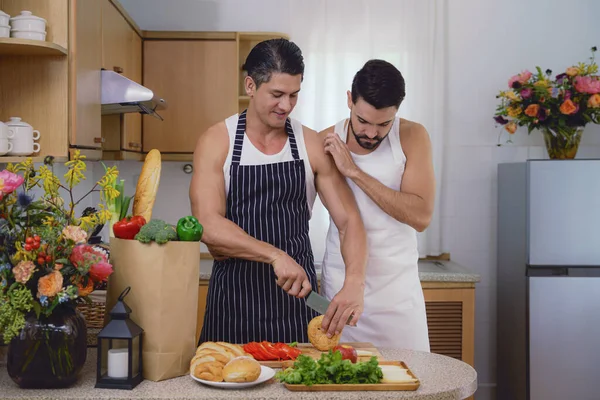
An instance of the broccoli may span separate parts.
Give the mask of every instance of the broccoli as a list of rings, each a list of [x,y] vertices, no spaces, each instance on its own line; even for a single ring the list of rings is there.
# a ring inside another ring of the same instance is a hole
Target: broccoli
[[[136,234],[135,239],[143,243],[150,243],[152,240],[159,244],[163,244],[169,241],[176,241],[178,238],[175,227],[162,220],[157,219],[153,219],[141,227],[140,231]]]

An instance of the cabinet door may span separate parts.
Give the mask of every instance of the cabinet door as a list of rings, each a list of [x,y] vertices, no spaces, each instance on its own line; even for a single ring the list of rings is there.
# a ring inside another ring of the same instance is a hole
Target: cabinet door
[[[127,22],[120,13],[109,0],[102,0],[102,67],[108,70],[113,70],[116,72],[122,73],[127,77],[127,61],[129,56],[127,53],[131,29]]]
[[[178,41],[144,41],[144,85],[155,91],[167,101],[168,108],[159,112],[165,121],[147,115],[143,116],[144,141],[143,146],[145,152],[155,148],[163,152],[192,153],[199,134],[214,124],[227,118],[237,112],[237,77],[236,58],[237,47],[235,41],[200,40]]]
[[[74,71],[71,75],[71,87],[75,100],[72,104],[70,145],[79,147],[100,148],[102,143],[101,128],[101,78],[100,69],[102,60],[100,51],[102,31],[101,22],[101,3],[88,0],[76,0],[72,5],[72,21],[75,25],[74,34],[71,40],[71,46],[74,46],[73,57]]]
[[[123,131],[121,137],[121,149],[142,152],[142,115],[138,113],[128,113],[123,115]],[[142,40],[138,34],[130,27],[128,42],[128,57],[126,65],[126,76],[130,79],[138,83],[142,84]]]

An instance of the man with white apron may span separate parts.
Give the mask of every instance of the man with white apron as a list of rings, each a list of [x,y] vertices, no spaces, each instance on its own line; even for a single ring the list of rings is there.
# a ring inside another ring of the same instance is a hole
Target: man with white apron
[[[370,60],[355,76],[351,92],[348,92],[348,105],[351,111],[350,118],[320,133],[325,137],[325,151],[333,157],[339,170],[346,178],[354,194],[367,231],[368,253],[365,286],[364,311],[357,327],[346,327],[342,333],[342,341],[359,342],[370,342],[377,346],[430,351],[424,298],[418,274],[418,256],[416,231],[423,231],[430,222],[434,200],[434,179],[429,138],[424,126],[395,116],[405,95],[404,82],[401,74],[393,65],[381,60]],[[339,233],[334,224],[330,224],[323,263],[322,290],[326,297],[331,298],[341,289],[345,278],[344,260],[340,252]]]
[[[306,306],[305,296],[313,289],[317,290],[317,280],[309,235],[309,220],[317,191],[327,202],[335,224],[348,233],[344,248],[345,256],[356,260],[348,266],[349,273],[364,276],[366,261],[366,237],[360,216],[351,191],[332,161],[322,151],[322,141],[317,134],[288,116],[295,106],[304,68],[300,49],[286,39],[263,41],[251,51],[245,64],[248,74],[245,83],[250,102],[247,110],[213,126],[199,138],[194,157],[194,173],[190,189],[192,212],[204,226],[203,240],[215,258],[209,285],[205,316],[200,341],[222,341],[241,344],[256,341],[285,342],[308,342],[307,325],[317,314]],[[349,286],[340,295],[335,313],[337,322],[355,310],[362,311],[362,292]]]

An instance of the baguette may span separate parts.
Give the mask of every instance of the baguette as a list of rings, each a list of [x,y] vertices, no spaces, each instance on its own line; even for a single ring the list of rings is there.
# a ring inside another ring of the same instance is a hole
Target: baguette
[[[161,153],[156,149],[152,149],[146,156],[137,184],[135,196],[132,211],[134,216],[137,215],[141,215],[148,223],[151,219],[152,215],[152,211],[155,201],[160,179],[161,167]]]

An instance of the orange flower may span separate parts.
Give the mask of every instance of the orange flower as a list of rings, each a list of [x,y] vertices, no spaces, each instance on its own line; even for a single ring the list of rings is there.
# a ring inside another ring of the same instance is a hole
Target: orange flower
[[[587,103],[588,107],[593,108],[600,108],[600,94],[596,93],[597,94],[594,94],[589,98]]]
[[[513,117],[513,118],[518,116],[520,115],[522,111],[521,107],[517,106],[511,106],[507,108],[507,112],[508,116]]]
[[[559,108],[560,112],[563,114],[568,115],[573,114],[577,112],[577,108],[575,104],[569,99],[568,99],[563,102]]]
[[[576,67],[570,67],[566,69],[566,74],[570,76],[575,76],[579,74],[579,69]]]
[[[525,109],[524,113],[529,116],[531,117],[535,117],[538,115],[539,109],[539,105],[537,104],[531,104]]]
[[[44,296],[51,297],[55,296],[62,288],[63,282],[63,278],[62,274],[58,271],[54,271],[40,278],[38,282],[38,297]]]
[[[94,291],[94,284],[92,280],[88,278],[88,282],[87,286],[83,287],[83,279],[80,280],[77,284],[78,290],[79,288],[79,297],[83,297],[88,295]]]
[[[514,122],[509,122],[509,123],[505,125],[505,130],[509,132],[510,134],[514,134],[516,132],[517,128],[517,124]]]

